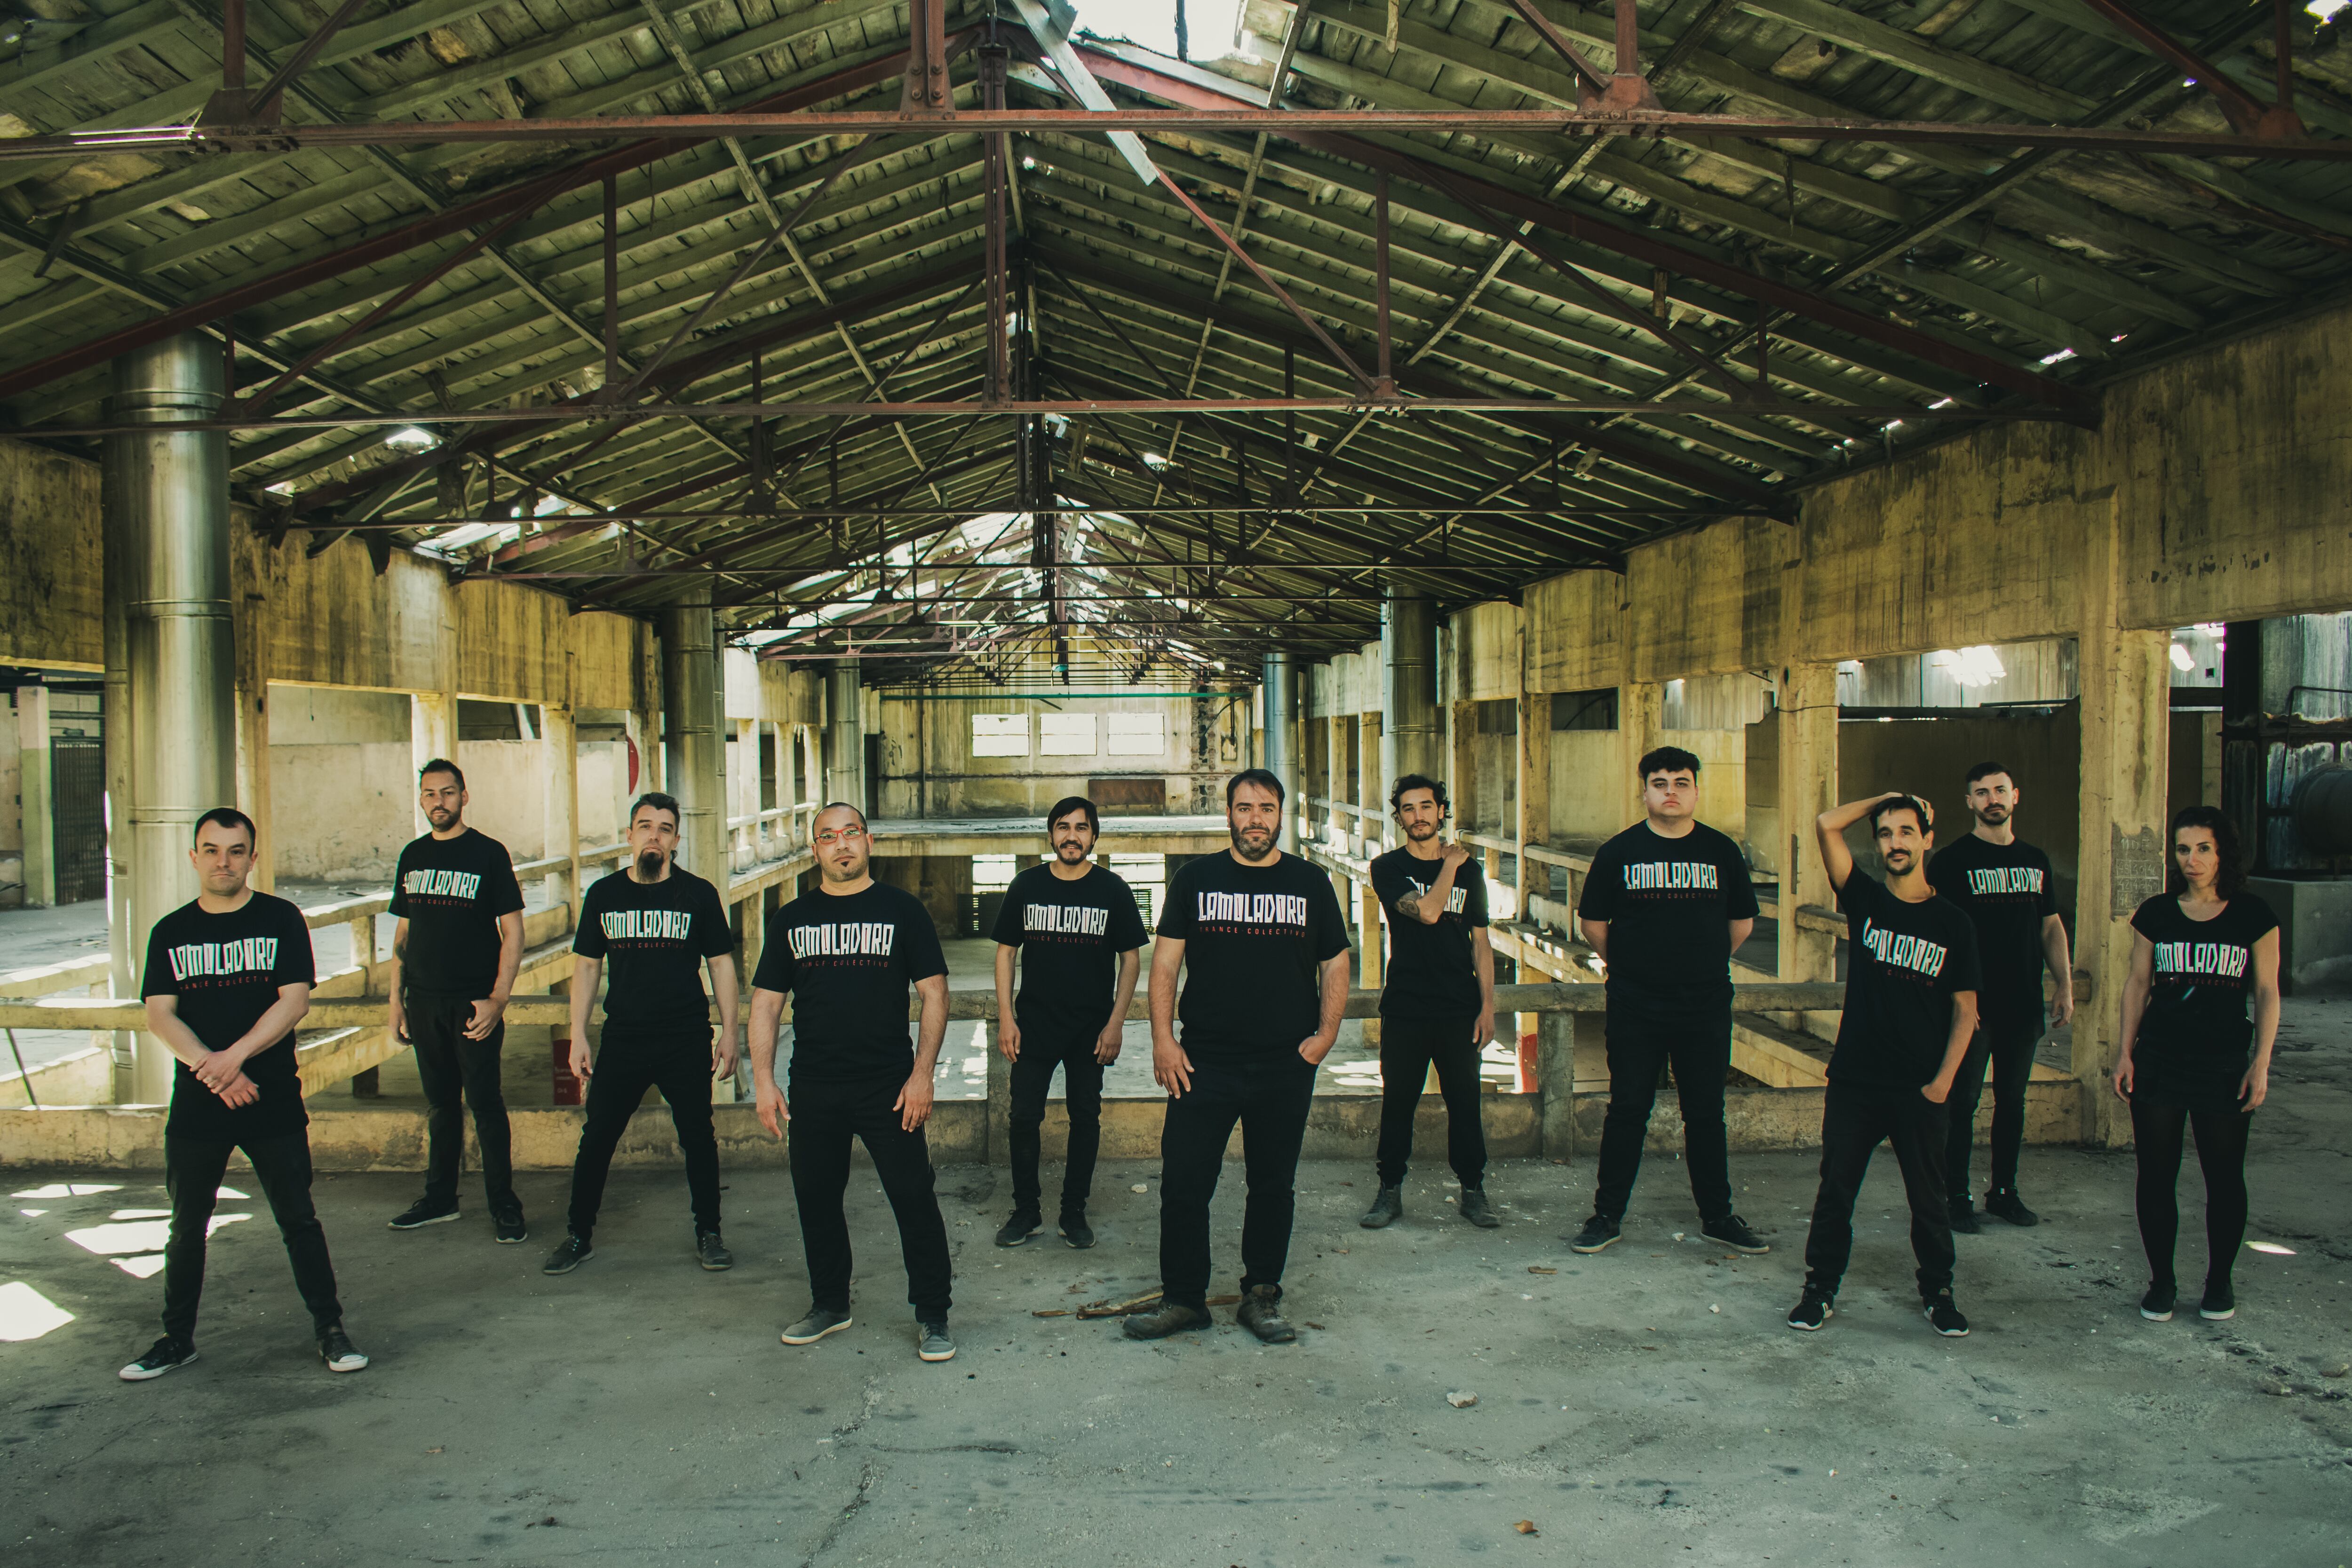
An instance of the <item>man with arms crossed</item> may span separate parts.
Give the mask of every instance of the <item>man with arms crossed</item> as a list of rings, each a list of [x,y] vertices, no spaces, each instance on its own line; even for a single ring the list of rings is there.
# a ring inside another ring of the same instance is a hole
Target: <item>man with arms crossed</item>
[[[750,1037],[758,1116],[778,1139],[791,1122],[788,1155],[807,1265],[813,1305],[780,1336],[786,1345],[804,1345],[849,1326],[853,1256],[844,1208],[854,1137],[864,1142],[898,1224],[921,1360],[943,1363],[956,1354],[949,1330],[952,1267],[924,1130],[933,1106],[934,1076],[947,1023],[947,968],[933,922],[918,898],[903,889],[877,883],[870,873],[871,840],[859,810],[838,801],[824,808],[811,823],[820,883],[768,918],[762,958],[754,977]],[[787,992],[794,1005],[789,1099],[774,1076],[777,1032]],[[907,1013],[909,984],[920,997],[919,1043],[910,1049]]]
[[[1278,1306],[1295,1208],[1295,1180],[1318,1068],[1335,1042],[1349,985],[1349,944],[1339,904],[1325,872],[1276,846],[1284,808],[1284,787],[1273,773],[1254,768],[1234,777],[1227,788],[1231,851],[1190,861],[1171,878],[1155,947],[1150,993],[1155,1078],[1169,1092],[1162,1139],[1160,1268],[1163,1302],[1155,1312],[1127,1317],[1123,1330],[1132,1339],[1156,1339],[1211,1323],[1205,1299],[1211,1275],[1210,1208],[1225,1149],[1237,1120],[1243,1128],[1247,1190],[1242,1246],[1244,1298],[1236,1320],[1267,1343],[1296,1340]]]
[[[1406,835],[1407,843],[1375,859],[1369,869],[1371,886],[1386,915],[1390,947],[1381,1003],[1381,1066],[1384,1093],[1376,1160],[1379,1193],[1359,1224],[1369,1228],[1385,1228],[1402,1215],[1402,1187],[1411,1155],[1414,1119],[1429,1071],[1434,1066],[1448,1113],[1449,1163],[1461,1186],[1459,1215],[1483,1228],[1500,1224],[1482,1187],[1486,1158],[1481,1112],[1480,1051],[1494,1036],[1494,959],[1487,930],[1487,904],[1481,869],[1459,842],[1440,843],[1439,834],[1449,807],[1443,785],[1424,775],[1408,774],[1396,780],[1390,796],[1392,813]]]
[[[1075,796],[1056,802],[1046,821],[1054,859],[1024,870],[1011,883],[993,933],[1000,1050],[1012,1064],[1010,1135],[1013,1212],[994,1239],[1000,1247],[1020,1246],[1041,1228],[1040,1130],[1055,1066],[1064,1067],[1069,1135],[1057,1228],[1071,1248],[1090,1248],[1096,1239],[1085,1215],[1098,1148],[1103,1068],[1117,1059],[1147,936],[1133,893],[1122,878],[1090,860],[1100,825],[1092,801]],[[1019,998],[1013,996],[1016,954],[1021,960]]]
[[[467,826],[462,814],[470,798],[456,764],[436,758],[419,772],[419,803],[431,830],[402,849],[388,911],[396,918],[388,1021],[394,1038],[413,1044],[427,1107],[427,1181],[424,1197],[389,1223],[402,1231],[458,1218],[457,1189],[463,1150],[462,1104],[470,1104],[482,1160],[485,1193],[499,1243],[520,1243],[529,1233],[512,1183],[510,1127],[501,1089],[502,1017],[519,969],[523,946],[522,897],[506,846]]]
[[[734,1260],[722,1240],[718,1155],[710,1105],[711,1080],[736,1071],[739,994],[733,936],[722,900],[712,883],[675,864],[681,810],[668,794],[648,792],[633,803],[625,866],[591,884],[583,902],[571,993],[571,1070],[588,1085],[584,1124],[574,1165],[567,1236],[542,1268],[550,1275],[567,1274],[594,1254],[592,1240],[613,1154],[648,1087],[658,1087],[669,1109],[684,1160],[693,1214],[695,1255],[705,1270],[727,1270]],[[586,1026],[607,958],[613,967],[599,1050],[592,1061]],[[701,977],[706,964],[721,1021],[714,1042]]]
[[[151,930],[142,982],[148,1027],[178,1059],[163,1149],[172,1211],[166,1252],[163,1338],[118,1374],[125,1381],[151,1380],[197,1358],[194,1336],[204,1281],[208,1228],[231,1153],[245,1152],[278,1225],[324,1363],[336,1373],[354,1373],[369,1364],[345,1334],[329,1250],[310,1196],[311,1165],[293,1033],[307,1010],[315,970],[307,925],[295,904],[247,886],[255,846],[255,825],[241,811],[224,807],[207,811],[196,821],[190,858],[201,890],[196,899],[159,919]]]
[[[2016,838],[2012,820],[2021,795],[2005,766],[1984,761],[1970,768],[1964,782],[1967,804],[1977,821],[1971,832],[1936,852],[1928,865],[1929,883],[1969,915],[1977,933],[1983,972],[1978,1033],[1958,1073],[1949,1103],[1947,1169],[1952,1229],[1971,1234],[1980,1231],[1968,1181],[1975,1120],[1989,1059],[1992,1069],[1995,1103],[1990,1136],[1990,1181],[1984,1210],[2020,1227],[2039,1222],[2017,1193],[2026,1092],[2042,1025],[2042,970],[2046,963],[2054,979],[2048,1028],[2065,1027],[2074,1009],[2070,946],[2058,908],[2051,863],[2045,852]]]
[[[1612,1090],[1598,1162],[1594,1212],[1570,1244],[1578,1253],[1598,1253],[1619,1239],[1664,1067],[1671,1066],[1683,1115],[1685,1163],[1704,1238],[1738,1252],[1759,1255],[1769,1249],[1733,1210],[1724,1097],[1732,1045],[1730,957],[1749,936],[1759,907],[1746,860],[1735,841],[1696,819],[1700,758],[1685,749],[1662,747],[1639,761],[1645,819],[1608,840],[1594,857],[1578,908],[1580,935],[1606,964],[1606,1044]]]
[[[1959,1338],[1969,1331],[1952,1293],[1954,1260],[1943,1170],[1946,1101],[1976,1029],[1979,970],[1974,929],[1962,911],[1935,893],[1923,870],[1933,843],[1932,817],[1925,800],[1898,791],[1840,806],[1816,818],[1816,832],[1828,874],[1849,922],[1848,976],[1839,1032],[1827,1074],[1820,1180],[1806,1247],[1807,1275],[1800,1301],[1787,1319],[1791,1329],[1818,1331],[1832,1312],[1852,1249],[1853,1208],[1874,1151],[1880,1142],[1891,1143],[1906,1188],[1918,1287],[1927,1319],[1939,1334]],[[1885,884],[1859,872],[1843,837],[1847,828],[1867,818],[1888,878]]]

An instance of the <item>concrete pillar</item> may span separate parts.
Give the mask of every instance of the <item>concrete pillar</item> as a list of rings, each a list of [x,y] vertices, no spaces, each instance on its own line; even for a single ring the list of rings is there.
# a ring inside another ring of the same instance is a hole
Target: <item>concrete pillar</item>
[[[108,601],[121,607],[124,706],[107,713],[110,732],[128,717],[129,952],[135,967],[153,921],[194,895],[187,852],[195,819],[207,810],[235,800],[236,660],[231,621],[227,443],[217,432],[117,434],[106,437],[100,475]],[[216,345],[190,332],[131,351],[113,361],[111,421],[132,424],[216,419],[223,402],[224,363]],[[141,1037],[131,1087],[137,1103],[168,1099],[173,1060],[157,1040]]]
[[[1435,604],[1429,599],[1391,591],[1384,601],[1381,641],[1382,683],[1381,774],[1383,792],[1399,777],[1411,772],[1442,778],[1446,764],[1445,743],[1439,703]]]
[[[2127,629],[2117,624],[2123,562],[2112,503],[2105,524],[2087,543],[2082,572],[2084,603],[2078,647],[2081,697],[2080,831],[2074,956],[2078,972],[2087,972],[2087,1002],[2080,1007],[2072,1030],[2073,1069],[2082,1082],[2085,1141],[2116,1147],[2131,1141],[2128,1111],[2103,1088],[2116,1059],[2123,992],[2133,946],[2129,919],[2140,903],[2164,888],[2170,674],[2168,630]]]
[[[1455,831],[1467,830],[1475,821],[1478,783],[1475,768],[1476,716],[1473,703],[1453,703],[1448,711],[1450,748],[1447,784],[1454,818],[1453,826]]]
[[[547,704],[541,708],[541,745],[545,788],[543,799],[543,856],[566,860],[566,867],[549,875],[549,904],[567,905],[573,912],[574,927],[583,891],[579,849],[578,811],[578,757],[574,712],[570,706]]]
[[[412,755],[408,786],[414,814],[415,831],[420,835],[430,831],[430,824],[420,808],[414,807],[418,773],[427,762],[439,758],[456,762],[458,747],[458,699],[453,690],[411,693],[411,729]]]
[[[1622,759],[1617,787],[1622,793],[1623,805],[1618,819],[1627,826],[1645,814],[1642,802],[1643,782],[1638,773],[1640,758],[1664,743],[1662,721],[1664,685],[1658,683],[1627,684],[1619,689],[1619,739]]]
[[[1327,714],[1321,719],[1326,738],[1327,767],[1324,782],[1327,799],[1329,802],[1328,837],[1336,848],[1344,848],[1349,826],[1348,819],[1337,807],[1349,797],[1347,784],[1348,729],[1344,720],[1338,716]]]
[[[1834,979],[1835,934],[1805,929],[1799,925],[1800,907],[1834,908],[1834,896],[1813,835],[1813,818],[1839,802],[1836,674],[1832,662],[1789,664],[1781,670],[1778,698],[1778,789],[1783,844],[1775,847],[1783,865],[1778,891],[1778,977],[1784,982]]]
[[[1286,806],[1278,847],[1286,852],[1297,850],[1296,824],[1303,810],[1299,760],[1295,752],[1297,732],[1297,674],[1289,653],[1276,653],[1265,655],[1262,667],[1263,744],[1264,767],[1282,781],[1286,793]]]
[[[275,892],[275,883],[266,637],[262,623],[267,603],[260,594],[247,594],[240,602],[234,626],[236,661],[236,762],[237,804],[257,824],[260,833],[250,883],[261,891]]]
[[[824,799],[819,802],[844,801],[864,809],[866,795],[864,759],[863,698],[860,665],[857,660],[837,660],[831,668],[826,693],[826,761]]]
[[[659,614],[658,633],[662,646],[663,751],[667,791],[678,800],[680,810],[679,864],[724,890],[728,876],[725,758],[720,721],[723,698],[714,611],[707,604],[666,607]]]
[[[23,852],[24,903],[28,906],[47,907],[56,903],[55,843],[52,796],[53,756],[51,745],[49,693],[45,685],[32,685],[16,688],[16,707],[20,774],[20,815]]]
[[[1535,1015],[1537,1083],[1541,1155],[1548,1159],[1566,1163],[1574,1154],[1573,1121],[1574,1068],[1577,1015],[1552,1010]]]
[[[1362,854],[1368,859],[1381,852],[1386,838],[1383,823],[1387,781],[1381,761],[1385,753],[1383,739],[1383,716],[1370,713],[1358,716],[1359,754],[1361,759],[1357,802],[1368,813],[1360,821],[1363,836]]]

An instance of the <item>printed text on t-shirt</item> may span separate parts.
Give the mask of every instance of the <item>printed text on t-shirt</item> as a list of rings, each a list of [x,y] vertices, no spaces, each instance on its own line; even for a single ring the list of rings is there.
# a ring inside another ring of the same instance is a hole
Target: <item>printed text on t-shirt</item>
[[[791,928],[787,939],[795,959],[831,956],[890,956],[898,928],[892,922],[845,922],[797,925]]]
[[[1197,918],[1202,922],[1234,923],[1258,925],[1287,925],[1305,930],[1308,924],[1307,901],[1304,896],[1286,894],[1253,894],[1204,891],[1197,893]]]
[[[2242,977],[2249,963],[2250,948],[2235,944],[2192,942],[2166,942],[2153,944],[2154,969],[2157,974],[2194,976],[2232,979]]]
[[[278,941],[277,937],[251,937],[223,943],[187,944],[169,948],[169,957],[175,981],[183,982],[196,977],[234,975],[274,969]]]
[[[1865,918],[1862,940],[1864,946],[1884,965],[1908,969],[1930,977],[1939,975],[1949,951],[1946,946],[1916,936],[1892,932]]]
[[[1024,906],[1024,931],[1041,934],[1069,934],[1099,936],[1107,933],[1110,912],[1108,907],[1031,904]]]
[[[2026,866],[1970,868],[1967,872],[1970,894],[1977,896],[2024,894],[2038,895],[2043,891],[2044,873],[2041,868]]]
[[[1673,861],[1627,864],[1623,869],[1625,889],[1630,892],[1688,890],[1716,891],[1718,887],[1718,866],[1708,862]]]
[[[687,911],[655,909],[605,911],[601,917],[602,929],[608,940],[639,939],[685,941],[689,939],[694,915]]]

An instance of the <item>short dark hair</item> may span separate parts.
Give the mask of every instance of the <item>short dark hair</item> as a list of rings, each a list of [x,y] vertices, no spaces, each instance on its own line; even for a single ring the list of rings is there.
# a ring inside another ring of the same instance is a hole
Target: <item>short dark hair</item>
[[[1651,750],[1639,760],[1637,777],[1645,781],[1654,772],[1687,771],[1696,779],[1701,769],[1701,759],[1695,754],[1685,749],[1674,747],[1663,747]]]
[[[1429,789],[1443,815],[1450,810],[1450,803],[1444,785],[1438,780],[1420,773],[1410,773],[1396,779],[1388,797],[1392,815],[1401,810],[1402,797],[1413,789]]]
[[[627,821],[632,823],[639,810],[649,808],[668,812],[672,816],[674,826],[682,825],[683,814],[677,800],[667,792],[648,791],[640,795],[632,804]]]
[[[1048,833],[1058,821],[1075,811],[1084,811],[1088,829],[1098,835],[1100,831],[1099,816],[1095,803],[1088,798],[1075,795],[1064,798],[1055,803],[1046,814],[1045,826]]]
[[[2212,833],[2217,852],[2218,865],[2214,886],[2216,894],[2226,901],[2242,892],[2247,873],[2242,841],[2233,822],[2220,810],[2209,805],[2197,804],[2183,807],[2172,817],[2166,842],[2167,892],[2177,894],[2188,891],[2186,879],[2181,873],[2173,849],[2183,828],[2205,829]]]
[[[1964,777],[1963,783],[1964,791],[1980,779],[1997,775],[2010,778],[2013,784],[2016,777],[2011,768],[2000,762],[1991,760],[1979,762],[1969,768]]]
[[[1227,803],[1229,810],[1238,789],[1245,784],[1257,786],[1274,792],[1279,806],[1286,801],[1286,791],[1280,779],[1270,770],[1261,768],[1251,768],[1238,772],[1229,779],[1226,790]]]
[[[816,817],[835,810],[845,810],[851,811],[856,818],[862,831],[870,831],[866,815],[860,808],[847,801],[835,800],[824,804],[811,817],[812,827]]]
[[[1923,834],[1932,833],[1932,819],[1924,802],[1910,794],[1898,794],[1882,800],[1871,809],[1867,817],[1874,837],[1883,817],[1895,811],[1907,810],[1913,813]]]
[[[461,791],[467,789],[466,780],[461,769],[453,761],[441,758],[436,758],[425,763],[417,772],[420,784],[425,777],[436,772],[447,773],[453,777]]]
[[[235,807],[219,805],[205,811],[196,819],[192,830],[191,846],[201,837],[202,830],[208,824],[216,824],[226,828],[243,828],[250,849],[257,844],[257,831],[251,818]]]

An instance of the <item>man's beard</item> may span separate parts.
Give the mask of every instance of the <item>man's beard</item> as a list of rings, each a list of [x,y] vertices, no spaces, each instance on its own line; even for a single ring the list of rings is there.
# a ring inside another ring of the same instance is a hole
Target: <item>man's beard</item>
[[[1229,828],[1233,847],[1247,859],[1259,859],[1271,851],[1275,840],[1272,830]],[[1259,840],[1260,847],[1255,848],[1245,841],[1245,836]]]
[[[639,852],[635,862],[642,879],[652,880],[658,878],[667,864],[667,859],[659,850],[648,849]]]
[[[1987,825],[1998,825],[2008,821],[2011,813],[2010,806],[2000,804],[1990,804],[1977,810],[1978,820]]]
[[[1439,824],[1424,822],[1415,822],[1407,825],[1405,829],[1408,839],[1414,841],[1424,841],[1435,836],[1439,830]]]
[[[1916,857],[1911,851],[1894,851],[1882,857],[1885,863],[1890,871],[1899,874],[1905,873],[1916,864]]]
[[[1081,863],[1090,857],[1085,847],[1075,842],[1066,841],[1055,848],[1056,856],[1066,863],[1072,864]]]
[[[440,808],[431,808],[426,810],[427,821],[436,828],[449,826],[458,819],[458,813],[455,809]]]

